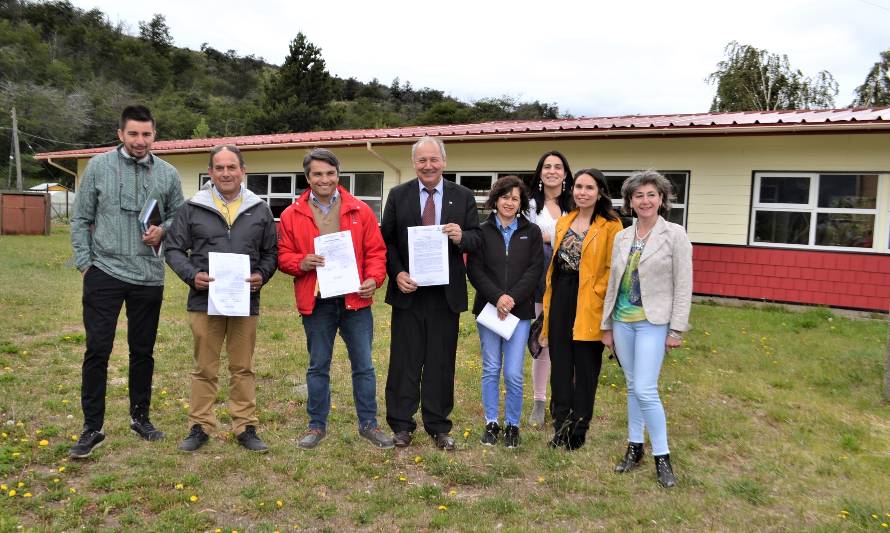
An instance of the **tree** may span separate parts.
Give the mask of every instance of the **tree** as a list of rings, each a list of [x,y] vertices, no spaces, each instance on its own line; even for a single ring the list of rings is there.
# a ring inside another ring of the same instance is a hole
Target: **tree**
[[[719,62],[716,71],[707,76],[706,81],[718,87],[711,106],[711,111],[738,111],[830,108],[834,106],[834,97],[838,92],[838,85],[829,71],[822,71],[813,78],[805,76],[802,72],[791,67],[787,55],[771,54],[767,51],[733,41],[725,47],[726,58]]]
[[[140,38],[148,43],[159,53],[163,55],[167,54],[173,46],[173,40],[170,34],[170,31],[164,16],[160,14],[155,14],[150,22],[146,23],[142,21],[139,22]]]
[[[317,130],[327,125],[328,108],[333,96],[333,81],[325,66],[320,49],[307,40],[303,33],[298,33],[295,39],[291,42],[288,55],[280,69],[269,76],[264,86],[260,113],[255,117],[255,124],[258,131],[273,132],[288,132]]]
[[[890,49],[880,53],[881,60],[875,63],[867,75],[863,84],[855,89],[856,97],[852,104],[854,106],[861,106],[865,107],[876,106],[890,105]],[[890,382],[888,382],[888,388],[890,388]]]

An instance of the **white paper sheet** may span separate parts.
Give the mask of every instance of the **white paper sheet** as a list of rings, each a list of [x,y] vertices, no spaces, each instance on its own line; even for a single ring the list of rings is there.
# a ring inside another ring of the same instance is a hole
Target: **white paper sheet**
[[[315,254],[323,256],[325,261],[324,266],[316,268],[317,279],[321,298],[326,298],[358,292],[360,286],[360,282],[352,238],[350,230],[338,232],[319,236],[314,239]]]
[[[442,225],[408,227],[409,269],[409,276],[420,286],[447,285],[449,281],[448,246],[448,236],[442,232]]]
[[[506,340],[510,340],[519,322],[519,318],[512,314],[508,313],[505,319],[501,320],[498,316],[497,308],[488,302],[477,318],[477,322],[482,325],[491,330]]]
[[[250,276],[250,261],[248,255],[240,254],[210,252],[208,273],[214,280],[209,284],[208,295],[208,315],[237,316],[250,316],[250,284],[247,280]]]

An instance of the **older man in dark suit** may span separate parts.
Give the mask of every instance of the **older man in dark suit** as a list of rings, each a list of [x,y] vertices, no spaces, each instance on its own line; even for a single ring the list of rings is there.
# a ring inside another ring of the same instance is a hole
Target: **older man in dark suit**
[[[386,388],[387,421],[394,433],[394,444],[398,447],[409,447],[416,426],[414,415],[420,405],[424,428],[440,449],[454,450],[454,441],[450,434],[452,422],[448,419],[454,403],[454,378],[459,315],[468,308],[466,278],[463,254],[479,247],[481,238],[474,195],[469,189],[443,179],[442,173],[446,166],[445,146],[439,139],[424,136],[412,146],[412,157],[417,179],[394,187],[389,193],[384,212],[381,230],[387,247],[387,271],[389,278],[385,302],[392,306],[390,360]],[[441,225],[450,241],[448,245],[449,280],[447,285],[419,286],[409,273],[408,226]]]

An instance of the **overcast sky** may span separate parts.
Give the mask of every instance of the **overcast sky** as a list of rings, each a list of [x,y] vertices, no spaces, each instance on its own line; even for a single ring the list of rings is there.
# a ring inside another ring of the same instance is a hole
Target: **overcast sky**
[[[725,45],[731,40],[788,55],[792,65],[811,77],[823,69],[831,72],[839,83],[838,107],[847,106],[881,51],[890,49],[890,0],[830,0],[642,1],[517,1],[457,0],[422,3],[415,1],[345,1],[307,2],[276,0],[123,2],[119,0],[73,0],[80,9],[100,8],[113,22],[122,21],[132,34],[138,34],[138,21],[148,21],[156,13],[164,14],[176,45],[198,50],[203,42],[221,51],[233,49],[240,55],[253,54],[280,66],[294,37],[300,30],[320,49],[331,74],[368,81],[375,77],[387,86],[396,76],[416,88],[431,87],[466,101],[503,95],[558,104],[561,111],[581,116],[704,112],[708,110],[715,89],[703,81],[723,57]]]

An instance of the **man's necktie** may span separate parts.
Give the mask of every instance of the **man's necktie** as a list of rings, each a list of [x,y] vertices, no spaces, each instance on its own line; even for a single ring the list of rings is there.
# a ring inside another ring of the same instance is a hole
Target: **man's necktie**
[[[422,225],[434,225],[436,221],[435,205],[433,197],[437,190],[433,188],[426,188],[428,195],[422,214]]]

